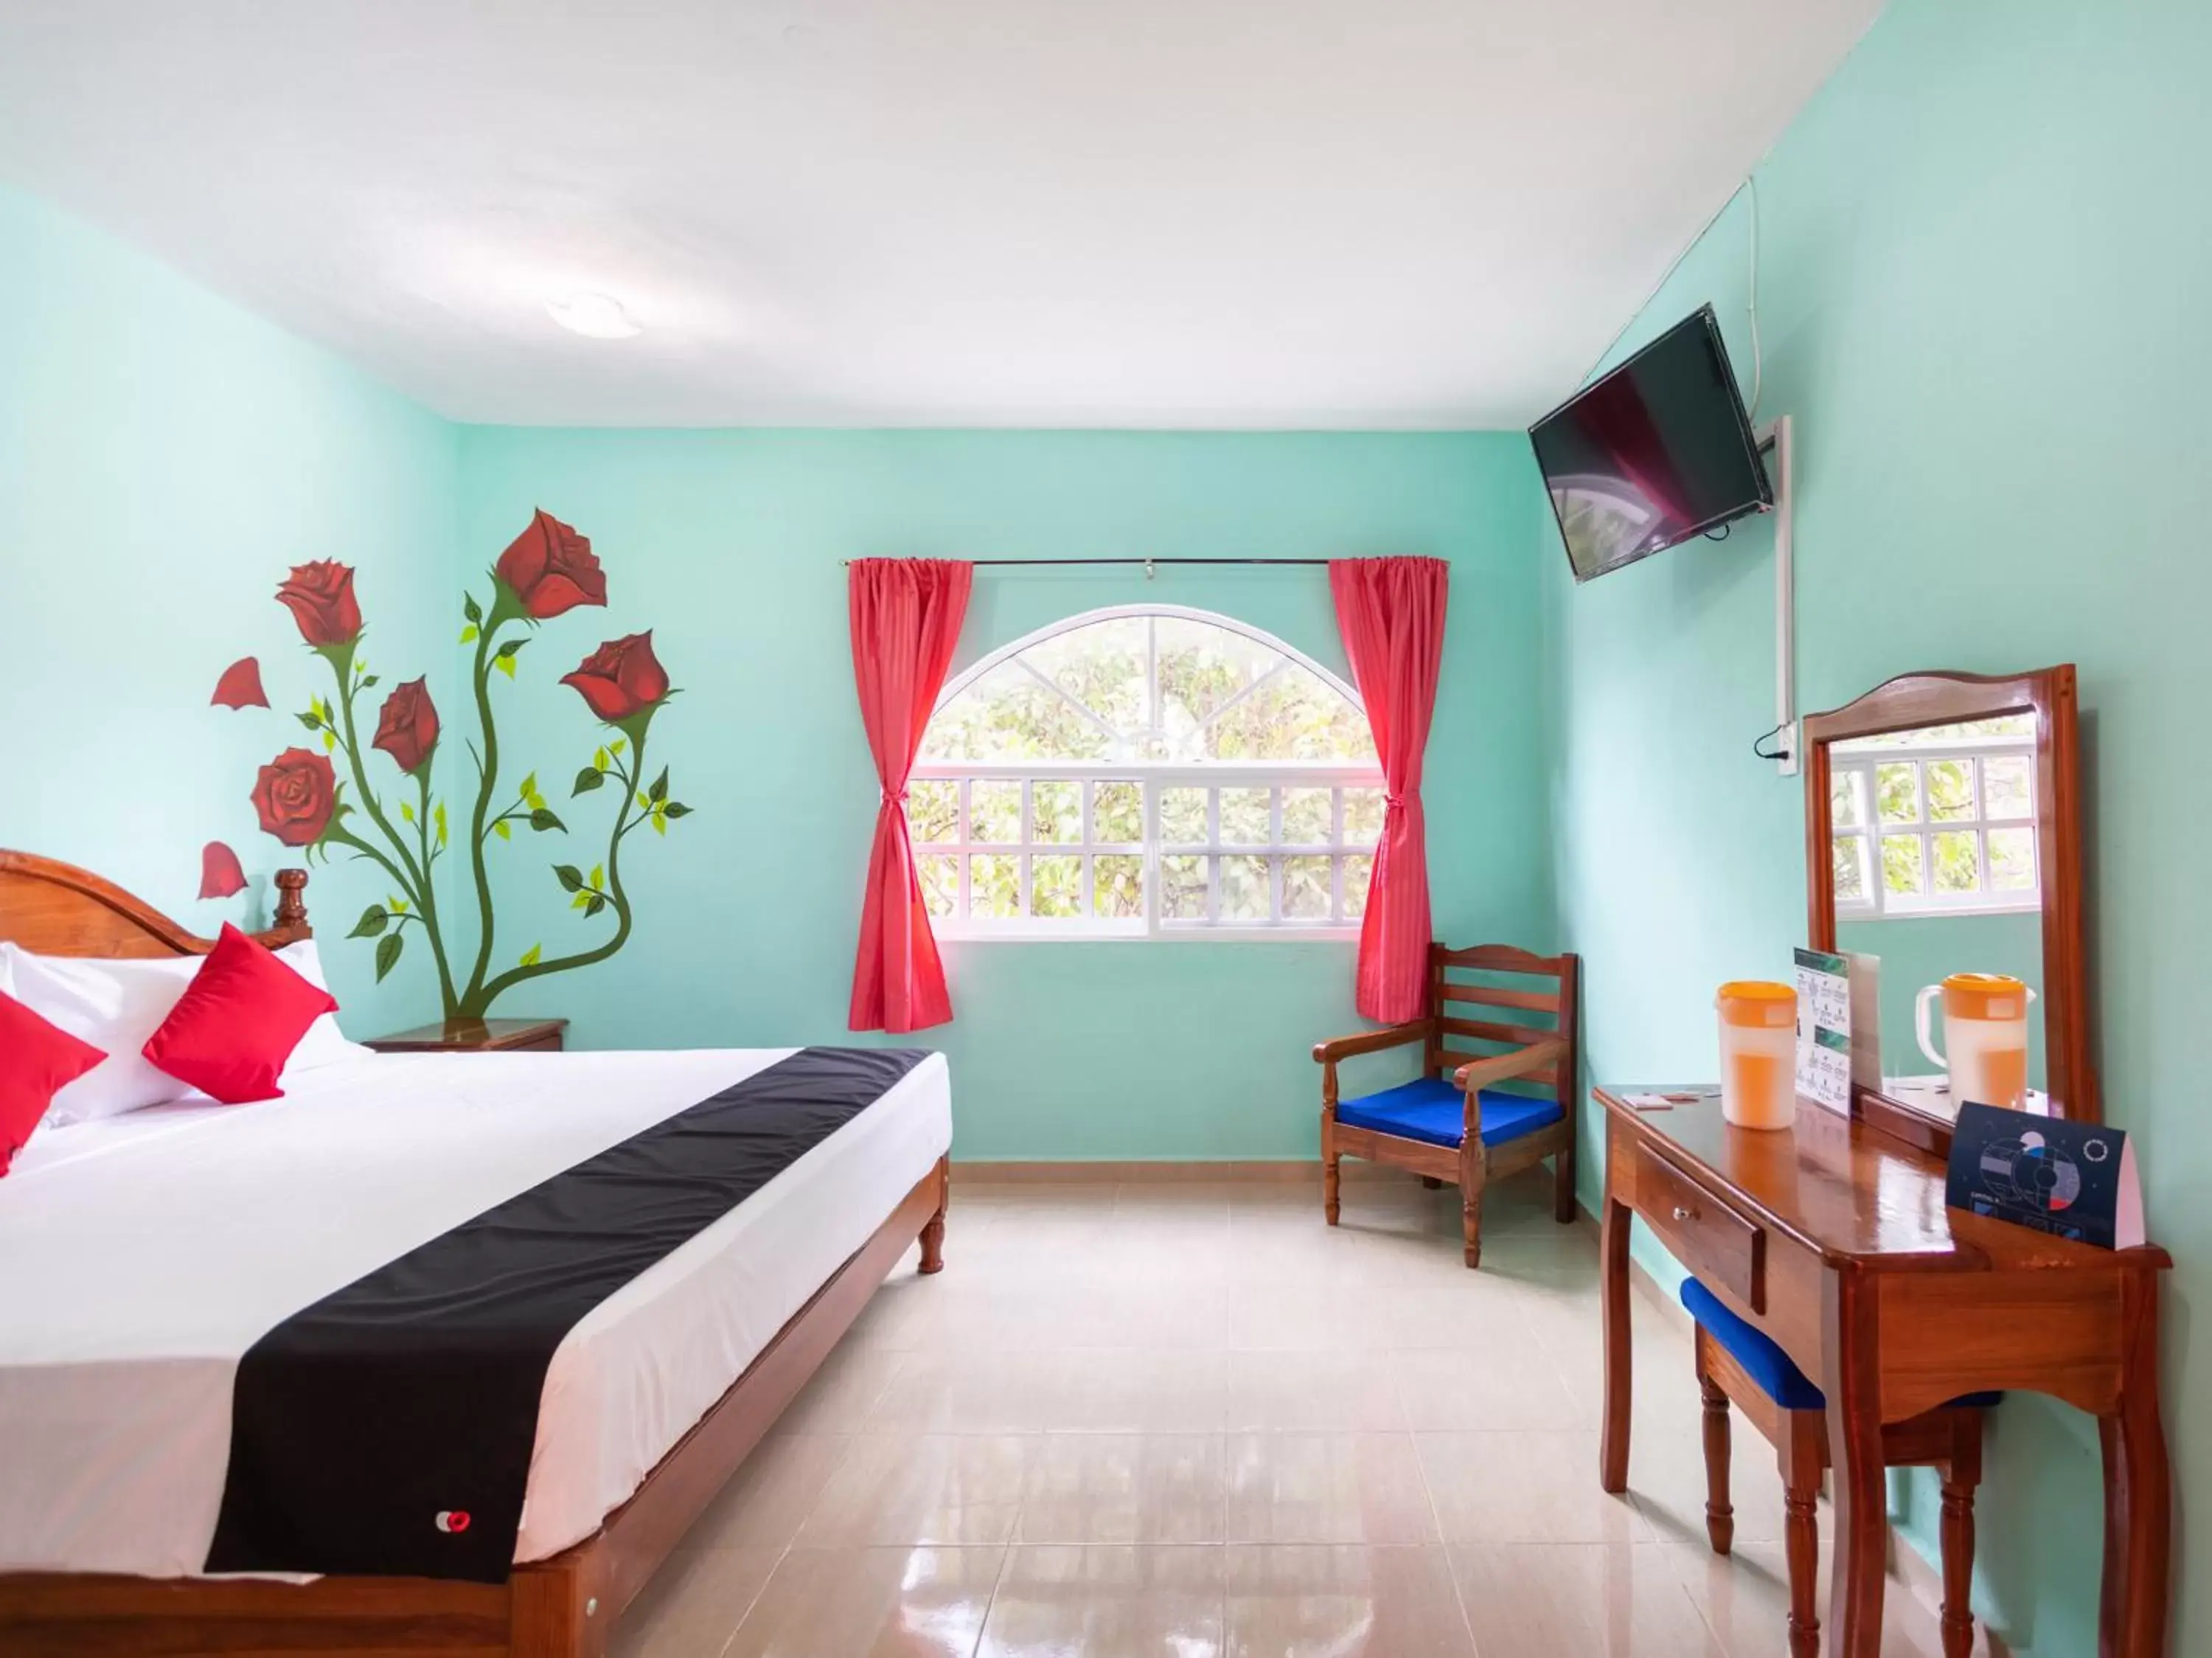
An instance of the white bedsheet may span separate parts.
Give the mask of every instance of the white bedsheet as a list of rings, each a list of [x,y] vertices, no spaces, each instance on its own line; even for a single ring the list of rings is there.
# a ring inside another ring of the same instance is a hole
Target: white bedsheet
[[[383,1056],[307,1073],[289,1098],[252,1106],[162,1107],[33,1137],[0,1187],[0,1570],[105,1571],[162,1576],[199,1573],[212,1537],[228,1460],[233,1374],[246,1348],[290,1314],[500,1202],[787,1056],[778,1050]],[[517,1560],[544,1558],[594,1532],[950,1145],[949,1077],[943,1058],[933,1055],[872,1106],[712,1227],[603,1303],[569,1332],[548,1368]]]

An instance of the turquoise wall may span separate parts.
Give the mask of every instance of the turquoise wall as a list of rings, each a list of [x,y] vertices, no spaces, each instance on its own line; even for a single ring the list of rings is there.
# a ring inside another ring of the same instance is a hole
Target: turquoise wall
[[[2212,54],[2212,9],[2185,0],[1897,0],[1759,169],[1765,416],[1793,415],[1799,454],[1796,558],[1801,706],[1832,707],[1896,673],[1931,667],[1999,672],[2070,660],[2081,667],[2094,1021],[2108,1117],[2141,1137],[2153,1229],[2178,1260],[2164,1300],[2166,1409],[2182,1500],[2173,1652],[2212,1651],[2212,1600],[2193,1588],[2212,1567],[2212,1531],[2189,1523],[2186,1494],[2212,1488],[2212,1444],[2194,1417],[2212,1394],[2212,1363],[2193,1344],[2193,1301],[2212,1288],[2212,1211],[2197,1198],[2212,1162],[2202,1123],[2203,940],[2212,929],[2212,889],[2174,858],[2176,826],[2204,820],[2212,789],[2196,732],[2212,692],[2203,631],[2212,596],[2197,507],[2212,365],[2212,232],[2194,164],[2212,151],[2212,107],[2197,82]],[[1554,789],[1563,926],[1588,961],[1589,1072],[1614,1079],[1711,1072],[1711,986],[1726,978],[1782,973],[1803,927],[1801,787],[1747,753],[1772,718],[1771,536],[1747,525],[1723,544],[1698,542],[1572,590],[1554,537],[1543,539],[1558,671]],[[1981,1607],[2016,1651],[2069,1656],[2094,1651],[2100,1487],[2094,1423],[2047,1400],[2016,1399],[1997,1411],[1983,1518]],[[1740,198],[1706,234],[1621,342],[1626,350],[1708,298],[1717,304],[1743,379],[1753,362],[1744,314],[1748,203]],[[1905,1503],[1909,1527],[1932,1553],[1933,1508],[1917,1490]]]
[[[659,432],[471,429],[463,437],[462,563],[479,570],[539,504],[588,533],[608,574],[610,607],[553,621],[526,654],[502,741],[549,778],[570,779],[599,738],[581,702],[551,682],[603,637],[647,627],[682,695],[656,718],[651,741],[692,813],[658,843],[633,838],[623,867],[641,919],[625,953],[592,972],[524,986],[501,1010],[567,1015],[586,1045],[745,1044],[842,1039],[860,897],[878,795],[853,694],[842,559],[865,556],[1437,556],[1454,564],[1446,658],[1426,785],[1437,928],[1449,937],[1547,941],[1553,908],[1540,752],[1546,681],[1537,638],[1540,573],[1528,554],[1542,507],[1523,442],[1508,436],[1220,436],[1077,433]],[[1358,1024],[1351,1009],[1352,943],[947,943],[955,1021],[917,1038],[949,1053],[957,1081],[957,1150],[964,1158],[1268,1158],[1316,1154],[1319,1091],[1311,1043]],[[1322,570],[1238,569],[979,573],[959,663],[1069,613],[1156,600],[1234,614],[1346,673]],[[572,835],[534,837],[502,854],[501,957],[542,942],[549,952],[605,926],[575,917],[548,870],[606,815],[585,796]]]
[[[390,684],[428,672],[434,700],[447,707],[456,670],[443,595],[453,581],[455,430],[340,363],[33,198],[0,186],[0,695],[10,751],[0,795],[0,845],[60,856],[108,875],[198,930],[267,918],[272,871],[301,857],[260,832],[249,798],[258,767],[284,748],[314,741],[292,716],[331,683],[272,594],[293,564],[325,558],[353,563],[369,627],[362,649]],[[386,887],[343,858],[314,871],[307,895],[349,1032],[365,1036],[430,1016],[435,993],[412,976],[377,986],[361,948],[332,942]],[[214,838],[237,850],[251,883],[245,895],[200,903],[200,847]],[[271,710],[210,708],[217,675],[246,655],[258,656]]]

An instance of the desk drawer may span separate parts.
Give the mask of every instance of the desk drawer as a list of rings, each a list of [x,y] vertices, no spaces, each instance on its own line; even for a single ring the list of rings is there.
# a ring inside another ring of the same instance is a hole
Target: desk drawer
[[[1638,1209],[1650,1227],[1694,1274],[1708,1283],[1729,1290],[1755,1314],[1765,1312],[1765,1235],[1762,1228],[1743,1216],[1650,1147],[1641,1152],[1637,1185]]]

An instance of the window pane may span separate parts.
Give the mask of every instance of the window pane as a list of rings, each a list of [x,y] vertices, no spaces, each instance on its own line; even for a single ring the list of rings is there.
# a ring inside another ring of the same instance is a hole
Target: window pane
[[[1971,819],[1975,815],[1972,761],[1962,759],[1945,759],[1929,762],[1924,770],[1929,817],[1937,820]]]
[[[957,915],[958,906],[958,858],[950,855],[925,856],[918,859],[918,872],[927,911],[933,917],[945,918]]]
[[[1141,786],[1134,782],[1099,782],[1093,785],[1092,819],[1092,839],[1099,844],[1140,844],[1144,838],[1142,794]]]
[[[1994,819],[2021,819],[2032,815],[2032,796],[2028,759],[2024,756],[1995,756],[1982,761],[1986,816]]]
[[[1021,841],[1021,785],[1017,782],[997,780],[975,780],[970,786],[970,840],[976,843],[1012,844]]]
[[[1110,757],[1113,738],[1013,660],[998,666],[937,711],[929,723],[920,758],[933,760],[1104,759]]]
[[[1282,791],[1282,832],[1285,844],[1328,844],[1332,838],[1333,809],[1332,791],[1327,789],[1286,789]]]
[[[1934,887],[1940,893],[1961,893],[1977,891],[1980,886],[1979,850],[1977,834],[1972,831],[1950,831],[1932,836]]]
[[[1284,661],[1277,652],[1233,631],[1188,618],[1163,617],[1157,619],[1161,726],[1176,758],[1196,758],[1202,747],[1201,731],[1210,719]]]
[[[1347,788],[1343,790],[1343,841],[1346,845],[1371,847],[1380,839],[1385,813],[1384,791],[1378,787]]]
[[[1099,917],[1113,919],[1139,918],[1144,915],[1143,861],[1141,856],[1117,854],[1100,856],[1093,858],[1094,911]]]
[[[2037,887],[2034,832],[2028,828],[2004,828],[1988,831],[1989,886],[1993,891],[2016,892],[2034,891]]]
[[[1162,789],[1160,808],[1162,836],[1167,844],[1206,844],[1209,840],[1206,808],[1208,790],[1201,788],[1174,787]]]
[[[1888,763],[1877,768],[1876,789],[1880,820],[1885,824],[1917,822],[1919,819],[1917,783],[1917,767],[1911,763]]]
[[[1072,630],[1024,650],[1019,658],[1118,732],[1132,733],[1150,722],[1146,704],[1147,618],[1132,617],[1104,620]]]
[[[907,809],[911,835],[915,842],[951,844],[958,842],[958,783],[955,779],[916,781],[909,785]]]
[[[1283,863],[1283,913],[1286,919],[1325,922],[1330,918],[1332,909],[1332,860],[1325,856],[1286,856]]]
[[[975,855],[969,857],[970,915],[977,918],[1012,918],[1019,916],[1018,857],[1010,854]]]
[[[1170,855],[1161,857],[1161,912],[1164,918],[1182,920],[1204,919],[1206,914],[1207,866],[1211,860],[1197,855]]]
[[[1219,791],[1219,823],[1221,841],[1225,844],[1262,845],[1269,844],[1271,837],[1270,805],[1272,790],[1264,788],[1254,789],[1225,789]]]
[[[1032,840],[1045,843],[1074,843],[1081,839],[1080,798],[1079,783],[1066,780],[1038,780],[1031,785]]]
[[[1272,904],[1267,859],[1262,856],[1237,856],[1221,858],[1221,921],[1264,922],[1272,917]]]
[[[1864,827],[1862,788],[1863,773],[1847,770],[1832,771],[1831,798],[1832,826],[1838,829]]]
[[[1222,714],[1201,735],[1203,753],[1221,759],[1371,760],[1374,757],[1371,733],[1363,712],[1310,670],[1285,661],[1284,666],[1249,696]]]
[[[1081,913],[1081,858],[1070,853],[1033,856],[1030,863],[1031,887],[1030,914],[1041,917],[1060,918],[1077,917]]]
[[[1343,857],[1342,885],[1345,917],[1356,920],[1364,915],[1371,879],[1372,855],[1358,855]]]
[[[1903,894],[1919,894],[1923,889],[1922,840],[1917,835],[1885,836],[1882,844],[1885,887],[1888,892]]]
[[[1832,843],[1832,888],[1835,898],[1840,901],[1863,900],[1868,896],[1864,876],[1865,837],[1859,835],[1836,836]]]

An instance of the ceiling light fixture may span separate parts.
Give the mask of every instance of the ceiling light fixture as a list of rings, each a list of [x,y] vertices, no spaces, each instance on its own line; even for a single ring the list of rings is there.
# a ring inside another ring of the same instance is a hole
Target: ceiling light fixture
[[[545,308],[555,321],[574,332],[593,338],[615,339],[632,338],[642,332],[642,327],[628,315],[620,302],[610,296],[594,292],[578,292],[565,301],[548,301]]]

